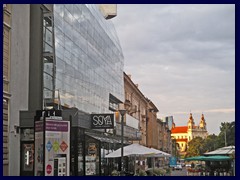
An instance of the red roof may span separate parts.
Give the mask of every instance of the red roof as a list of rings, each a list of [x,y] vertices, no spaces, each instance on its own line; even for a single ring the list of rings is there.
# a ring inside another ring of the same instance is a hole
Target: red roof
[[[188,127],[186,126],[180,126],[173,128],[171,131],[171,133],[187,133]]]

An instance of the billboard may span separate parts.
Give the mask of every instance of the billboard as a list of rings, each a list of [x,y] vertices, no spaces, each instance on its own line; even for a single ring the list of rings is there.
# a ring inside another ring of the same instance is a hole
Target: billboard
[[[43,110],[41,115],[37,112],[35,123],[35,129],[34,127],[35,133],[35,159],[34,176],[70,176],[70,121],[64,121],[61,116],[48,116],[48,111]]]
[[[50,119],[46,118],[45,133],[45,147],[44,145],[45,153],[45,176],[69,176],[70,168],[69,159],[70,161],[70,122],[68,121]]]

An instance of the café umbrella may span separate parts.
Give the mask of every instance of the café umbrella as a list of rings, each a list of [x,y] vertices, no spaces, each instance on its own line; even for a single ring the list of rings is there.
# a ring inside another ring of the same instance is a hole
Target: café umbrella
[[[132,145],[125,146],[123,149],[123,156],[134,156],[134,162],[136,162],[136,156],[144,156],[152,154],[155,154],[155,151],[154,150],[147,147],[143,146],[139,144],[130,144]],[[112,152],[105,156],[105,158],[114,158],[121,157],[121,148],[117,149],[117,150]],[[136,174],[136,167],[134,164],[134,174]]]
[[[123,149],[123,156],[124,156],[145,155],[155,154],[155,151],[154,150],[147,147],[143,146],[139,144],[130,144],[132,145],[125,146]],[[107,158],[112,158],[121,157],[121,148],[120,148],[116,150],[111,153],[110,153],[104,157]]]

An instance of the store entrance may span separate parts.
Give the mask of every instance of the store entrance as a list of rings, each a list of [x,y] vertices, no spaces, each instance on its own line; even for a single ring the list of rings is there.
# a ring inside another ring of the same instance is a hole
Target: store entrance
[[[32,141],[23,141],[25,142],[21,142],[21,146],[20,169],[20,175],[23,176],[33,176],[34,174],[34,168],[33,170],[34,164],[34,142]]]

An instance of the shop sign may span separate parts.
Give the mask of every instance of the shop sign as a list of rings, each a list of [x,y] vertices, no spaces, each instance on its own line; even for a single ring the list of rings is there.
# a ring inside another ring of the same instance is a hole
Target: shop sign
[[[114,127],[114,114],[91,114],[91,125],[92,129],[113,129]]]

